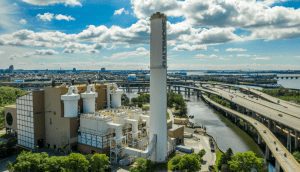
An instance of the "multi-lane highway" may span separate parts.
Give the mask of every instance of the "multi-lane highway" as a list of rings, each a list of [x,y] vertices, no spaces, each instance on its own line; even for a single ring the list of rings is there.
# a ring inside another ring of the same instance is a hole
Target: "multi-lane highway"
[[[264,124],[244,114],[238,112],[229,108],[223,106],[213,101],[206,96],[203,96],[204,99],[211,104],[221,109],[226,112],[236,116],[246,121],[254,127],[265,142],[267,146],[267,150],[268,148],[272,153],[276,160],[276,163],[279,163],[280,167],[285,171],[288,172],[292,172],[299,171],[300,169],[300,164],[295,160],[293,156],[277,138]]]

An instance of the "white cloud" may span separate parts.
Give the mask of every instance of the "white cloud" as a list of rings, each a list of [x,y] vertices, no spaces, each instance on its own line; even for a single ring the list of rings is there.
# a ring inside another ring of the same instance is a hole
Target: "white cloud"
[[[55,19],[55,20],[59,20],[60,22],[60,20],[71,21],[75,20],[75,18],[71,16],[59,14],[56,15],[52,13],[47,13],[49,12],[42,14],[38,14],[37,16],[40,20],[44,21],[49,22]]]
[[[202,50],[206,50],[207,48],[207,46],[205,45],[192,45],[185,43],[187,44],[180,44],[174,47],[174,50],[179,51],[189,51]]]
[[[54,14],[50,13],[46,12],[48,13],[41,14],[37,14],[37,16],[40,20],[45,21],[52,21],[52,20],[54,16]]]
[[[26,58],[34,56],[49,56],[58,54],[58,52],[52,49],[39,49],[37,50],[36,50],[32,52],[28,52],[21,54],[15,54],[10,57],[10,59],[21,58],[19,57],[23,58]]]
[[[18,21],[17,17],[16,17],[19,11],[17,6],[13,5],[9,2],[6,0],[0,0],[0,8],[1,6],[0,13],[0,30],[8,31],[12,31],[17,29],[19,24]]]
[[[240,57],[251,57],[253,55],[247,54],[238,54],[235,56]]]
[[[118,60],[131,58],[142,57],[148,57],[149,55],[149,50],[148,50],[143,47],[139,47],[132,51],[121,52],[112,54],[110,57],[106,57],[107,59],[112,60]]]
[[[251,59],[256,61],[259,60],[270,60],[272,58],[268,57],[255,57],[253,58]]]
[[[113,15],[122,15],[124,13],[125,14],[129,14],[129,12],[123,8],[120,9],[116,10],[115,10]]]
[[[75,19],[74,17],[60,14],[59,14],[55,16],[55,19],[58,20],[72,21],[76,20]]]
[[[27,20],[25,19],[21,19],[20,18],[19,23],[23,25],[27,24]]]
[[[79,1],[81,0],[22,0],[22,1],[27,3],[30,4],[34,5],[43,6],[58,4],[63,4],[67,6],[82,6],[81,2]]]
[[[243,52],[248,51],[246,49],[242,48],[227,48],[226,51],[229,52]]]

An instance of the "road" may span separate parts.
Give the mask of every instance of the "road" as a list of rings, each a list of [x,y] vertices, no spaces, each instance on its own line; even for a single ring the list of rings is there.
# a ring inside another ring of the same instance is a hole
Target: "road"
[[[282,106],[262,99],[256,98],[251,98],[247,95],[243,93],[236,91],[230,91],[227,89],[220,87],[212,87],[208,88],[215,92],[220,96],[238,105],[246,108],[258,114],[266,117],[272,120],[276,121],[276,122],[297,130],[298,131],[300,131],[300,119],[298,116],[299,111],[296,113],[294,113],[290,110],[286,109],[282,109]]]
[[[278,162],[283,170],[287,172],[292,172],[299,171],[300,167],[300,164],[295,160],[293,156],[277,138],[263,123],[261,123],[253,118],[250,117],[226,107],[223,106],[213,101],[206,96],[202,97],[208,102],[229,113],[237,116],[242,119],[246,121],[254,127],[262,138],[266,143],[272,154]]]

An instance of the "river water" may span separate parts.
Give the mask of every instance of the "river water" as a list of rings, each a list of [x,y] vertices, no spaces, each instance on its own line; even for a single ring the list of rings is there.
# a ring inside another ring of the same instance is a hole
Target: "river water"
[[[188,115],[194,115],[194,119],[191,119],[191,121],[197,124],[203,125],[207,128],[207,133],[213,136],[221,150],[226,151],[229,147],[235,152],[254,151],[255,153],[262,154],[258,146],[252,139],[249,135],[235,125],[226,118],[213,109],[208,105],[201,99],[197,99],[194,95],[189,98],[190,101],[187,102]]]

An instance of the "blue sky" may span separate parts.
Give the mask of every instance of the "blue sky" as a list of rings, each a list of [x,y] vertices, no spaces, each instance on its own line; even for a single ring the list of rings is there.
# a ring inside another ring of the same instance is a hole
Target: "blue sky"
[[[168,17],[168,63],[169,69],[197,69],[201,70],[212,69],[272,70],[277,69],[300,69],[300,1],[276,0],[212,0],[208,1],[190,0],[1,0],[0,4],[2,9],[0,13],[0,68],[6,68],[11,64],[20,69],[71,69],[75,67],[79,69],[99,69],[103,67],[110,69],[148,69],[149,63],[149,17],[156,11],[164,12]]]

